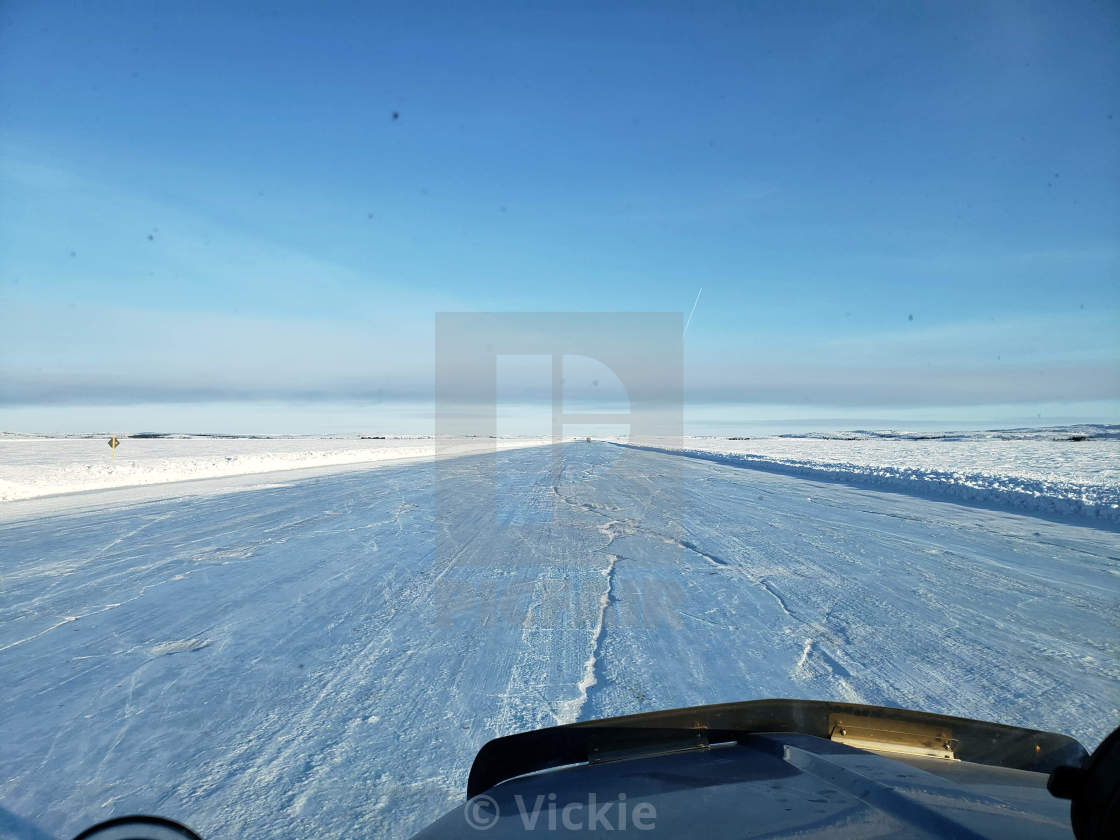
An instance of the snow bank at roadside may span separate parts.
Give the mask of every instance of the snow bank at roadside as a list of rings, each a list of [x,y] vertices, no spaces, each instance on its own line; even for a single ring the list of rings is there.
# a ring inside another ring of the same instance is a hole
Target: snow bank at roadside
[[[304,468],[339,467],[436,456],[436,440],[430,437],[371,439],[349,438],[228,438],[197,436],[174,436],[150,438],[122,438],[115,456],[107,443],[107,436],[59,438],[8,436],[0,437],[0,502],[92,490],[159,484],[198,479],[236,476]],[[439,455],[461,455],[551,443],[549,438],[453,438],[438,440]]]
[[[935,436],[858,432],[830,435],[784,436],[753,439],[685,438],[681,441],[647,440],[626,445],[808,479],[841,482],[856,486],[1023,513],[1056,517],[1097,525],[1120,526],[1120,446],[1115,438],[1117,427],[1109,426],[1087,433],[1085,427],[989,432],[947,433]]]

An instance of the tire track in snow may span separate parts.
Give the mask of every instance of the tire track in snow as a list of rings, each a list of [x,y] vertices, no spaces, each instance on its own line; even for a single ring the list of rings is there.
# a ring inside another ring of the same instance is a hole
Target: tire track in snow
[[[615,569],[619,558],[616,554],[610,554],[608,566],[601,572],[607,581],[599,602],[598,618],[591,639],[591,652],[584,664],[583,676],[576,686],[580,696],[574,699],[561,704],[562,720],[558,719],[557,723],[569,723],[578,720],[584,706],[588,699],[588,693],[599,681],[600,660],[606,633],[605,626],[607,611],[611,603]]]
[[[500,695],[502,703],[497,715],[490,722],[491,727],[499,736],[529,727],[549,724],[542,717],[540,705],[526,703],[525,692],[539,685],[541,668],[537,637],[550,629],[535,626],[534,615],[549,594],[542,592],[542,584],[554,578],[543,578],[538,581],[534,604],[527,615],[522,632],[518,658],[513,667],[505,691]],[[587,701],[589,689],[598,682],[598,666],[602,655],[605,615],[610,604],[617,556],[607,551],[618,537],[634,533],[631,522],[609,519],[594,527],[607,541],[596,551],[607,554],[607,566],[599,571],[606,582],[596,604],[596,619],[590,630],[588,642],[589,652],[579,672],[581,678],[575,683],[576,697],[557,701],[554,708],[550,703],[547,710],[557,725],[576,721]],[[567,499],[554,487],[557,496],[572,507],[583,508]]]
[[[800,625],[810,636],[804,642],[800,657],[789,672],[791,677],[800,681],[823,679],[836,690],[832,693],[849,702],[866,702],[862,696],[851,684],[852,673],[838,661],[837,656],[830,653],[821,645],[820,636],[831,637],[838,643],[848,643],[847,634],[842,631],[834,633],[828,625],[832,610],[820,621],[804,619],[793,610],[782,593],[769,579],[755,577],[742,565],[733,565],[713,553],[703,550],[692,540],[657,534],[666,543],[675,545],[696,555],[718,568],[736,571],[771,596],[786,618]]]

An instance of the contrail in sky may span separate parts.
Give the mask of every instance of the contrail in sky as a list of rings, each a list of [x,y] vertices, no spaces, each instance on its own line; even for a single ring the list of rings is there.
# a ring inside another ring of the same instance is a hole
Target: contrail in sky
[[[700,287],[693,305],[685,325],[683,334],[687,334],[687,330],[692,318],[694,314],[702,292],[702,287]]]

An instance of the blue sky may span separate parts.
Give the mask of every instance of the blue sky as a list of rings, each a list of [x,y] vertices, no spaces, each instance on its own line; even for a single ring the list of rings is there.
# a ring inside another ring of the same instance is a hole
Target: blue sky
[[[331,406],[347,405],[351,424],[395,406],[414,420],[431,394],[435,311],[683,311],[704,290],[685,341],[688,405],[714,422],[817,418],[995,423],[1026,418],[1116,420],[1120,385],[1120,7],[1113,3],[376,4],[368,3],[49,3],[9,0],[0,11],[0,428],[82,431],[106,422],[174,426],[178,415],[221,427],[268,424],[268,431],[335,431]]]

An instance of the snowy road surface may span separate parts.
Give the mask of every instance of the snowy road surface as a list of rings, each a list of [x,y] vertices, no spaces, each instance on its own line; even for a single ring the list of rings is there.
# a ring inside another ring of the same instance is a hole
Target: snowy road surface
[[[209,838],[406,837],[461,799],[471,758],[485,740],[521,729],[605,715],[772,696],[830,698],[912,707],[1068,732],[1092,748],[1120,718],[1120,547],[1117,533],[602,444],[567,444],[557,486],[549,446],[444,461],[435,503],[436,466],[426,463],[299,479],[225,493],[106,505],[24,518],[11,506],[0,524],[0,836],[66,839],[92,822],[128,812],[154,812],[182,820]],[[484,468],[495,459],[497,503]]]

